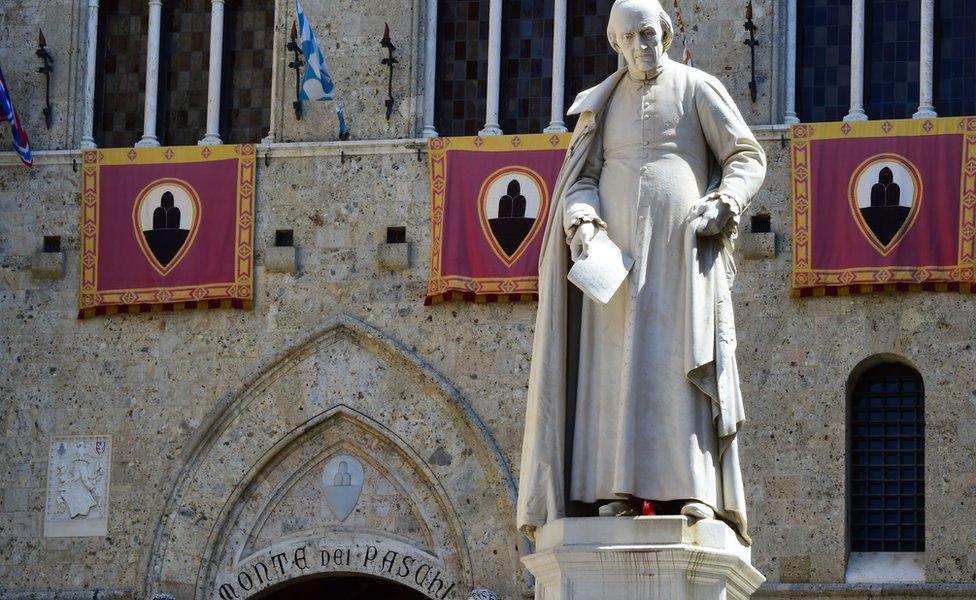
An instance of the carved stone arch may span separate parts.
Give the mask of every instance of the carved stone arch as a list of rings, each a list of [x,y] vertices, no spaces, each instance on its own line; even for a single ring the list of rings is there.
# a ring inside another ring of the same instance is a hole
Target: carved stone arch
[[[910,367],[921,374],[922,370],[914,363],[901,355],[889,352],[880,352],[871,355],[858,361],[856,365],[850,370],[846,383],[846,395],[849,401],[851,392],[859,379],[867,370],[884,363],[895,363]]]
[[[431,583],[435,571],[443,582],[447,578],[458,581],[449,597],[464,593],[473,586],[492,586],[504,595],[516,596],[521,588],[517,538],[512,526],[516,486],[496,442],[456,389],[413,352],[362,321],[340,314],[309,338],[260,370],[248,384],[223,400],[200,430],[184,462],[172,478],[171,491],[160,523],[158,524],[146,575],[146,590],[175,593],[181,598],[220,598],[220,585],[212,586],[217,577],[230,573],[229,564],[249,566],[261,552],[271,552],[264,565],[274,567],[278,580],[307,573],[284,573],[278,564],[268,563],[284,547],[294,564],[299,543],[305,543],[307,559],[319,524],[280,533],[270,545],[260,529],[298,482],[338,452],[354,455],[377,479],[386,481],[405,497],[412,515],[407,520],[425,519],[423,535],[391,533],[378,526],[349,527],[332,523],[328,537],[359,543],[350,553],[369,553],[364,536],[379,540],[402,561],[392,568],[404,572],[404,552],[414,557],[414,569],[429,563],[423,582],[411,586],[418,589]],[[342,428],[359,428],[361,445]],[[258,592],[237,587],[238,598]],[[393,469],[389,457],[402,466]]]

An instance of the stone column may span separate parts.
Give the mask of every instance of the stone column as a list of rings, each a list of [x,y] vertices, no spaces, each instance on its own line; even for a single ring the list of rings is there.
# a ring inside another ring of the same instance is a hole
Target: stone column
[[[549,126],[544,129],[544,133],[562,133],[567,131],[563,118],[564,108],[566,28],[566,0],[555,0],[554,11],[553,50],[551,100],[551,120]]]
[[[264,145],[274,144],[282,107],[282,103],[279,97],[279,87],[281,87],[281,69],[288,60],[282,57],[282,43],[286,41],[284,34],[286,30],[283,26],[288,13],[285,3],[275,1],[274,24],[272,71],[272,78],[270,94],[272,100],[270,108],[269,128],[267,135],[259,142]],[[293,89],[286,85],[282,88],[286,90]],[[284,69],[284,73],[288,73],[288,69]]]
[[[147,45],[144,117],[144,133],[142,139],[137,142],[136,146],[143,147],[160,146],[159,142],[156,136],[157,94],[158,90],[161,11],[161,0],[149,0],[148,35]]]
[[[797,116],[795,107],[796,97],[797,28],[797,0],[788,0],[786,17],[787,23],[786,56],[786,95],[784,123],[789,124],[796,124],[800,122]]]
[[[934,46],[934,0],[922,0],[921,7],[920,32],[920,87],[919,91],[920,97],[918,111],[914,113],[913,118],[936,118],[937,114],[934,109],[933,92]]]
[[[437,6],[438,0],[426,0],[426,28],[425,49],[424,82],[423,128],[421,136],[426,138],[437,137],[434,123],[435,113],[436,56],[437,34]]]
[[[558,519],[537,531],[535,553],[521,559],[535,578],[535,599],[540,600],[589,600],[599,598],[640,598],[644,600],[747,600],[765,579],[751,564],[751,552],[724,522],[716,520],[695,520],[682,516],[660,516],[656,517],[598,517]]]
[[[864,46],[865,32],[865,0],[853,0],[852,11],[852,20],[851,59],[850,63],[851,73],[850,108],[848,114],[844,117],[843,121],[859,121],[868,119],[863,107]]]
[[[99,0],[87,0],[86,54],[83,107],[83,117],[81,149],[91,149],[96,147],[93,136],[95,80],[96,73]]]
[[[490,0],[489,19],[489,36],[486,114],[486,123],[484,128],[480,131],[478,135],[501,135],[502,131],[498,123],[499,117],[500,60],[501,48],[501,22],[502,0]]]
[[[222,143],[219,132],[220,104],[222,65],[222,50],[223,32],[224,0],[211,0],[211,20],[208,81],[207,122],[205,137],[197,143],[201,145],[213,145]]]

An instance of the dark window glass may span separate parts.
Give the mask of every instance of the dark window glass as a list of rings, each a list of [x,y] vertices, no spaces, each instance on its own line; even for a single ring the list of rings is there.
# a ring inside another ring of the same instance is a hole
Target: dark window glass
[[[209,0],[180,0],[163,3],[162,18],[159,81],[159,115],[162,126],[157,133],[160,143],[167,146],[196,145],[205,133],[208,90],[208,74],[211,6]]]
[[[797,3],[798,14],[797,29],[798,40],[796,106],[799,118],[806,122],[839,121],[848,112],[850,103],[851,0],[804,0]]]
[[[921,8],[919,0],[866,0],[865,77],[865,111],[870,119],[890,119],[909,118],[917,111],[919,96],[920,14]]]
[[[502,13],[499,118],[500,127],[505,134],[520,134],[539,133],[549,124],[551,116],[551,91],[554,3],[550,0],[504,0]]]
[[[436,72],[435,128],[440,136],[476,135],[485,125],[489,10],[489,0],[449,0],[438,3],[438,42]]]
[[[924,550],[924,386],[918,371],[900,364],[886,363],[868,370],[856,382],[851,399],[850,414],[850,455],[849,520],[851,551],[916,552]]]
[[[617,55],[610,47],[606,32],[609,13],[613,0],[567,0],[566,82],[564,98],[566,111],[570,107],[577,94],[582,91],[598,84],[617,69],[618,62]],[[572,130],[576,123],[577,116],[565,117],[566,127]]]
[[[274,5],[266,0],[232,0],[226,4],[224,19],[220,129],[222,141],[226,143],[257,143],[266,136],[270,125],[274,22]]]
[[[976,30],[976,3],[972,0],[939,0],[936,4],[935,39],[934,104],[939,116],[960,116],[976,114]]]
[[[142,136],[148,16],[148,3],[144,0],[102,0],[99,6],[99,35],[96,74],[96,87],[93,132],[96,143],[101,147],[130,147]]]

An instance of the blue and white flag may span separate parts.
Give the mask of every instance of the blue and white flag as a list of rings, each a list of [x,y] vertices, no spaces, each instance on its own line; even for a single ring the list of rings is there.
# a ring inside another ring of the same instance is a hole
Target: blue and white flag
[[[344,116],[344,108],[342,103],[335,93],[335,86],[326,64],[325,57],[303,10],[299,0],[295,0],[296,4],[296,18],[301,42],[301,46],[306,62],[306,67],[302,85],[298,95],[298,100],[333,101],[338,118],[341,139],[347,139],[348,131]]]
[[[11,99],[1,69],[0,72],[0,119],[8,121],[11,126],[14,150],[17,152],[24,165],[32,167],[32,157],[29,145],[28,137],[16,113]]]

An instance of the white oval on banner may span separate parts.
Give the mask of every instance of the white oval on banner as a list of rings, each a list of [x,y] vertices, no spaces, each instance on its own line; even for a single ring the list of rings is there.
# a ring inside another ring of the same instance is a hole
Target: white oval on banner
[[[499,215],[499,206],[502,198],[506,196],[512,197],[511,191],[525,198],[525,212],[520,217],[537,219],[542,201],[543,191],[536,180],[520,170],[514,171],[503,171],[496,174],[486,190],[485,203],[485,209],[489,218],[496,218],[509,215]],[[517,185],[517,190],[513,187],[513,182]]]
[[[154,230],[154,213],[161,208],[165,210],[170,207],[168,200],[172,199],[172,207],[178,210],[179,220],[178,226],[166,228],[192,230],[197,217],[194,203],[189,192],[185,186],[171,181],[167,181],[151,187],[143,194],[138,211],[139,226],[144,231]],[[164,199],[164,196],[167,192],[172,195]]]
[[[887,158],[870,163],[858,174],[858,178],[855,184],[855,197],[859,208],[866,208],[871,206],[872,189],[879,185],[897,185],[899,190],[899,206],[911,207],[917,197],[918,191],[914,175],[904,162],[893,159]],[[886,168],[891,176],[891,181],[881,172]]]

